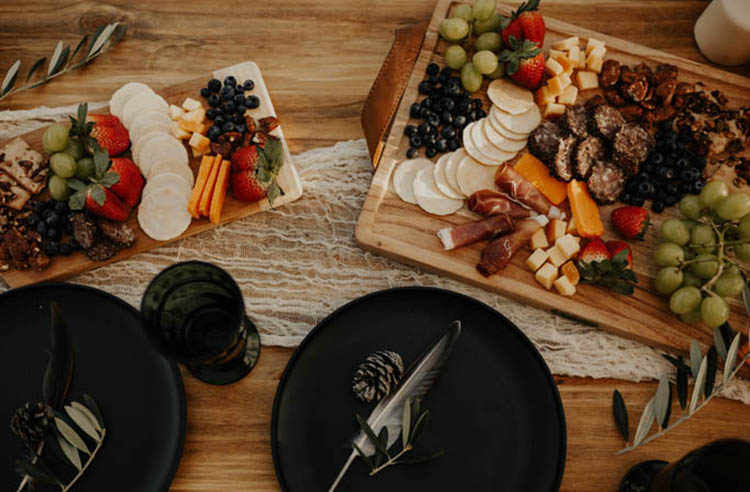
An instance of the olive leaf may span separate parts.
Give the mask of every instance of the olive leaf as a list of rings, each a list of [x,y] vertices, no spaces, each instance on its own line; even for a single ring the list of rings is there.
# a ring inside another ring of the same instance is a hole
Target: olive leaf
[[[727,357],[724,367],[723,380],[725,385],[730,378],[735,366],[739,349],[740,339],[741,341],[741,336],[738,332],[734,338],[728,350]]]
[[[697,377],[701,362],[703,358],[701,351],[696,340],[692,338],[690,348],[690,366],[693,378],[696,379]]]
[[[80,429],[95,441],[98,442],[101,440],[99,434],[87,416],[78,409],[71,406],[65,406],[64,410]]]
[[[718,360],[717,359],[717,350],[713,345],[709,350],[707,354],[707,360],[706,381],[704,390],[704,394],[707,399],[710,396],[713,390],[716,376]]]
[[[113,24],[107,25],[92,45],[91,49],[89,54],[96,54],[104,45],[108,41],[114,30],[120,23],[115,23]]]
[[[97,418],[89,408],[77,401],[71,402],[71,406],[76,409],[80,412],[88,419],[90,423],[98,433],[101,433],[102,428]]]
[[[105,427],[103,418],[101,413],[96,403],[92,397],[87,394],[83,394],[82,397],[86,406],[91,412],[95,417],[101,429]]]
[[[402,421],[402,442],[403,448],[407,446],[411,428],[411,402],[408,398],[405,403],[403,416]]]
[[[365,434],[377,450],[382,452],[387,453],[387,449],[376,435],[373,430],[364,418],[357,414],[355,416],[358,423],[360,427]]]
[[[694,381],[694,386],[690,404],[688,412],[690,415],[694,413],[701,396],[704,390],[704,386],[706,381],[707,363],[707,356],[703,358],[703,359],[699,367],[698,374]]]
[[[66,440],[61,434],[57,434],[57,439],[60,447],[62,451],[67,459],[78,471],[82,471],[82,465],[79,453],[77,449]]]
[[[119,25],[116,31],[112,37],[112,39],[109,46],[110,48],[115,46],[123,37],[128,27],[124,24],[120,24],[122,25]]]
[[[91,453],[83,440],[73,428],[65,421],[55,416],[55,424],[60,434],[71,444],[76,448],[89,456]]]
[[[44,400],[54,409],[60,409],[67,396],[73,376],[74,356],[72,345],[66,325],[56,301],[50,301],[50,326],[51,348],[49,361],[44,376],[42,390]]]
[[[75,57],[88,40],[89,36],[88,34],[85,34],[79,41],[73,50],[70,56],[70,57],[71,63]]]
[[[616,389],[613,394],[613,413],[616,425],[621,435],[626,443],[629,439],[628,415],[626,406],[622,394]]]
[[[654,411],[657,424],[661,427],[667,415],[668,408],[671,403],[670,398],[671,394],[669,382],[666,376],[662,374],[654,398]]]
[[[727,350],[723,335],[719,327],[715,327],[714,330],[714,346],[716,349],[718,355],[723,361],[727,361]]]
[[[66,45],[62,50],[56,58],[53,54],[53,57],[50,61],[48,72],[48,76],[54,75],[60,71],[67,62],[70,50],[70,46]]]
[[[28,82],[37,69],[46,61],[46,57],[41,57],[34,62],[27,73],[26,82]]]
[[[56,46],[50,59],[48,66],[47,75],[52,75],[54,72],[54,68],[57,64],[60,57],[62,53],[63,47],[63,41],[58,41]]]
[[[638,446],[645,437],[652,426],[655,418],[654,399],[652,398],[647,404],[641,416],[636,432],[633,442],[633,447]]]
[[[20,66],[21,61],[19,58],[8,70],[6,74],[0,87],[0,95],[8,92],[12,88],[15,83],[17,74]]]

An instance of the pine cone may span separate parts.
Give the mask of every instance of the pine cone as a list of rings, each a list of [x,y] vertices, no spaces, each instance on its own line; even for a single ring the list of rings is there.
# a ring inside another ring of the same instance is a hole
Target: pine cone
[[[18,409],[12,417],[10,426],[13,433],[23,440],[28,447],[32,450],[36,449],[52,426],[54,419],[54,414],[52,408],[43,401],[28,402]]]
[[[387,396],[397,386],[404,372],[403,362],[399,354],[391,351],[383,350],[369,355],[358,367],[354,376],[352,389],[358,399],[366,403],[376,402]]]

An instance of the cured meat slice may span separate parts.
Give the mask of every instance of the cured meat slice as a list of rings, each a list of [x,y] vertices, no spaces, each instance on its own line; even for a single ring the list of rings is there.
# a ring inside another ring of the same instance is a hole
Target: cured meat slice
[[[613,139],[616,134],[625,122],[624,118],[620,112],[615,107],[608,105],[598,105],[594,111],[592,121],[593,132],[609,140]]]
[[[515,228],[512,233],[499,237],[491,242],[483,249],[477,269],[483,276],[488,277],[505,268],[515,254],[527,244],[533,234],[543,226],[539,222],[533,219],[527,219],[517,223]]]
[[[574,155],[578,141],[577,137],[573,135],[568,135],[558,140],[558,149],[551,168],[552,174],[557,178],[562,181],[568,182],[574,178]]]
[[[511,200],[508,196],[503,193],[491,190],[480,190],[471,195],[467,203],[469,210],[480,215],[488,216],[499,215],[505,215],[517,219],[530,217],[533,213],[523,206]]]
[[[513,221],[506,215],[496,215],[477,221],[463,224],[439,230],[437,234],[443,245],[445,250],[450,250],[471,244],[513,231]]]
[[[500,165],[495,176],[495,183],[499,189],[540,214],[549,215],[553,208],[557,210],[535,187],[511,166],[506,163]]]
[[[588,136],[588,130],[590,117],[589,112],[583,105],[573,105],[567,109],[565,113],[560,120],[561,124],[572,134],[580,138],[584,138]]]
[[[579,143],[575,153],[575,172],[576,178],[584,181],[588,179],[595,163],[601,160],[605,157],[605,146],[601,139],[593,136],[588,136]]]
[[[608,161],[599,161],[593,166],[591,174],[588,181],[588,190],[593,198],[600,204],[607,204],[612,203],[618,199],[624,189],[626,178],[625,172],[619,167],[613,163]]]
[[[564,136],[565,132],[559,124],[553,121],[545,120],[530,134],[528,142],[529,151],[537,158],[549,165],[553,160],[558,148],[558,141]]]
[[[613,150],[619,156],[625,157],[636,165],[638,165],[645,161],[653,145],[653,140],[650,134],[638,125],[634,124],[624,124],[616,135],[613,144]]]

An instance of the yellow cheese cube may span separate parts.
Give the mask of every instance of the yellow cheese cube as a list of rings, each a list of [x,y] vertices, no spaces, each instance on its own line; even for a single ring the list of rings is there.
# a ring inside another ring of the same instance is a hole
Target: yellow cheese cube
[[[546,62],[545,67],[545,72],[551,76],[555,76],[563,72],[563,68],[561,64],[553,58],[549,58]]]
[[[187,111],[192,111],[203,108],[202,104],[198,101],[189,97],[187,98],[186,98],[182,105],[182,109],[183,108]]]
[[[184,115],[185,111],[184,109],[175,105],[170,105],[169,110],[169,115],[172,120],[178,120]]]
[[[552,263],[555,267],[559,267],[563,265],[567,260],[565,257],[563,252],[557,246],[553,246],[546,251],[548,255],[550,263]]]
[[[542,106],[555,102],[555,96],[551,94],[550,90],[549,90],[548,86],[543,86],[535,92],[535,98],[537,105]]]
[[[576,288],[574,287],[566,276],[562,276],[555,280],[554,285],[558,292],[562,295],[567,296],[571,296],[575,294]]]
[[[578,242],[573,235],[569,234],[565,234],[565,235],[557,239],[555,243],[555,247],[562,253],[566,260],[570,259],[580,251],[580,246]]]
[[[568,57],[573,63],[577,65],[580,59],[580,53],[581,51],[578,45],[571,47],[568,51]]]
[[[597,74],[595,72],[587,71],[579,71],[575,74],[577,86],[581,91],[594,89],[599,87]]]
[[[566,87],[571,84],[571,80],[569,74],[565,73],[562,73],[550,79],[549,79],[547,83],[550,88],[551,92],[556,96],[560,95],[565,88]]]
[[[202,123],[205,118],[206,111],[202,108],[187,112],[180,118],[187,121],[191,121],[195,123]]]
[[[566,110],[566,106],[556,103],[550,103],[544,108],[543,117],[547,119],[556,118],[562,116]]]
[[[170,131],[175,138],[182,140],[190,138],[191,135],[192,134],[180,128],[178,121],[173,121],[170,125]]]
[[[576,218],[572,217],[571,218],[566,229],[566,233],[577,235],[577,231],[575,223],[575,219]]]
[[[563,54],[563,55],[555,58],[555,60],[561,65],[563,69],[562,71],[566,73],[571,73],[577,65],[577,59],[574,63],[567,55]]]
[[[559,96],[557,102],[564,105],[570,106],[574,104],[577,98],[578,93],[578,89],[575,85],[571,85],[567,86]]]
[[[560,50],[550,49],[549,52],[549,58],[553,58],[556,59],[561,56],[566,57],[567,57],[566,53],[565,52]]]
[[[208,153],[208,150],[199,150],[195,148],[191,147],[192,154],[194,158],[198,158]]]
[[[548,257],[548,253],[542,249],[537,249],[526,259],[526,264],[532,272],[536,272],[546,261]]]
[[[590,52],[597,48],[602,47],[600,48],[605,48],[606,45],[604,41],[598,40],[594,38],[589,38],[586,48],[585,53],[586,55],[590,54]]]
[[[552,219],[547,226],[546,231],[546,235],[549,242],[551,243],[555,241],[559,238],[565,235],[567,225],[566,221],[559,219]]]
[[[545,248],[549,247],[549,243],[544,229],[542,228],[534,233],[531,238],[530,243],[530,249],[535,250],[541,248]]]
[[[557,277],[558,271],[556,267],[549,263],[546,263],[536,272],[535,277],[536,280],[547,289],[550,289]]]
[[[579,60],[577,66],[577,68],[582,70],[586,68],[586,54],[582,51],[581,50]]]
[[[205,127],[202,123],[197,123],[190,120],[185,120],[184,118],[177,121],[180,128],[187,132],[203,134]]]
[[[556,42],[552,44],[552,48],[556,50],[566,51],[570,50],[574,46],[579,46],[579,40],[578,36],[574,36]]]
[[[210,144],[210,140],[202,135],[198,133],[194,133],[188,142],[189,146],[201,151],[205,151],[209,148]]]
[[[588,70],[600,73],[603,62],[604,55],[606,54],[606,48],[595,48],[587,57],[586,62],[586,66]]]

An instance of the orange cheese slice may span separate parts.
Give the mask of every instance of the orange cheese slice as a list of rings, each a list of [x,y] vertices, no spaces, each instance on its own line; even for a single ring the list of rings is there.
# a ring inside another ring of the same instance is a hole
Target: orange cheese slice
[[[577,231],[582,237],[593,238],[601,236],[604,231],[603,225],[597,205],[588,192],[586,183],[574,180],[568,183],[568,197],[575,222]]]
[[[192,217],[196,219],[199,218],[199,203],[203,193],[212,166],[215,160],[214,156],[203,156],[195,183],[188,204],[187,208]]]
[[[210,210],[210,206],[216,181],[221,164],[222,159],[222,155],[217,155],[213,162],[200,199],[198,210],[201,216],[208,216]]]
[[[566,198],[568,193],[566,183],[556,179],[549,174],[549,170],[547,166],[531,154],[525,153],[515,165],[514,169],[525,178],[547,198],[554,205],[560,205]]]
[[[228,187],[229,179],[229,174],[231,165],[231,161],[223,161],[220,166],[213,193],[210,206],[209,218],[212,223],[218,224],[220,219],[222,210],[224,205]]]

